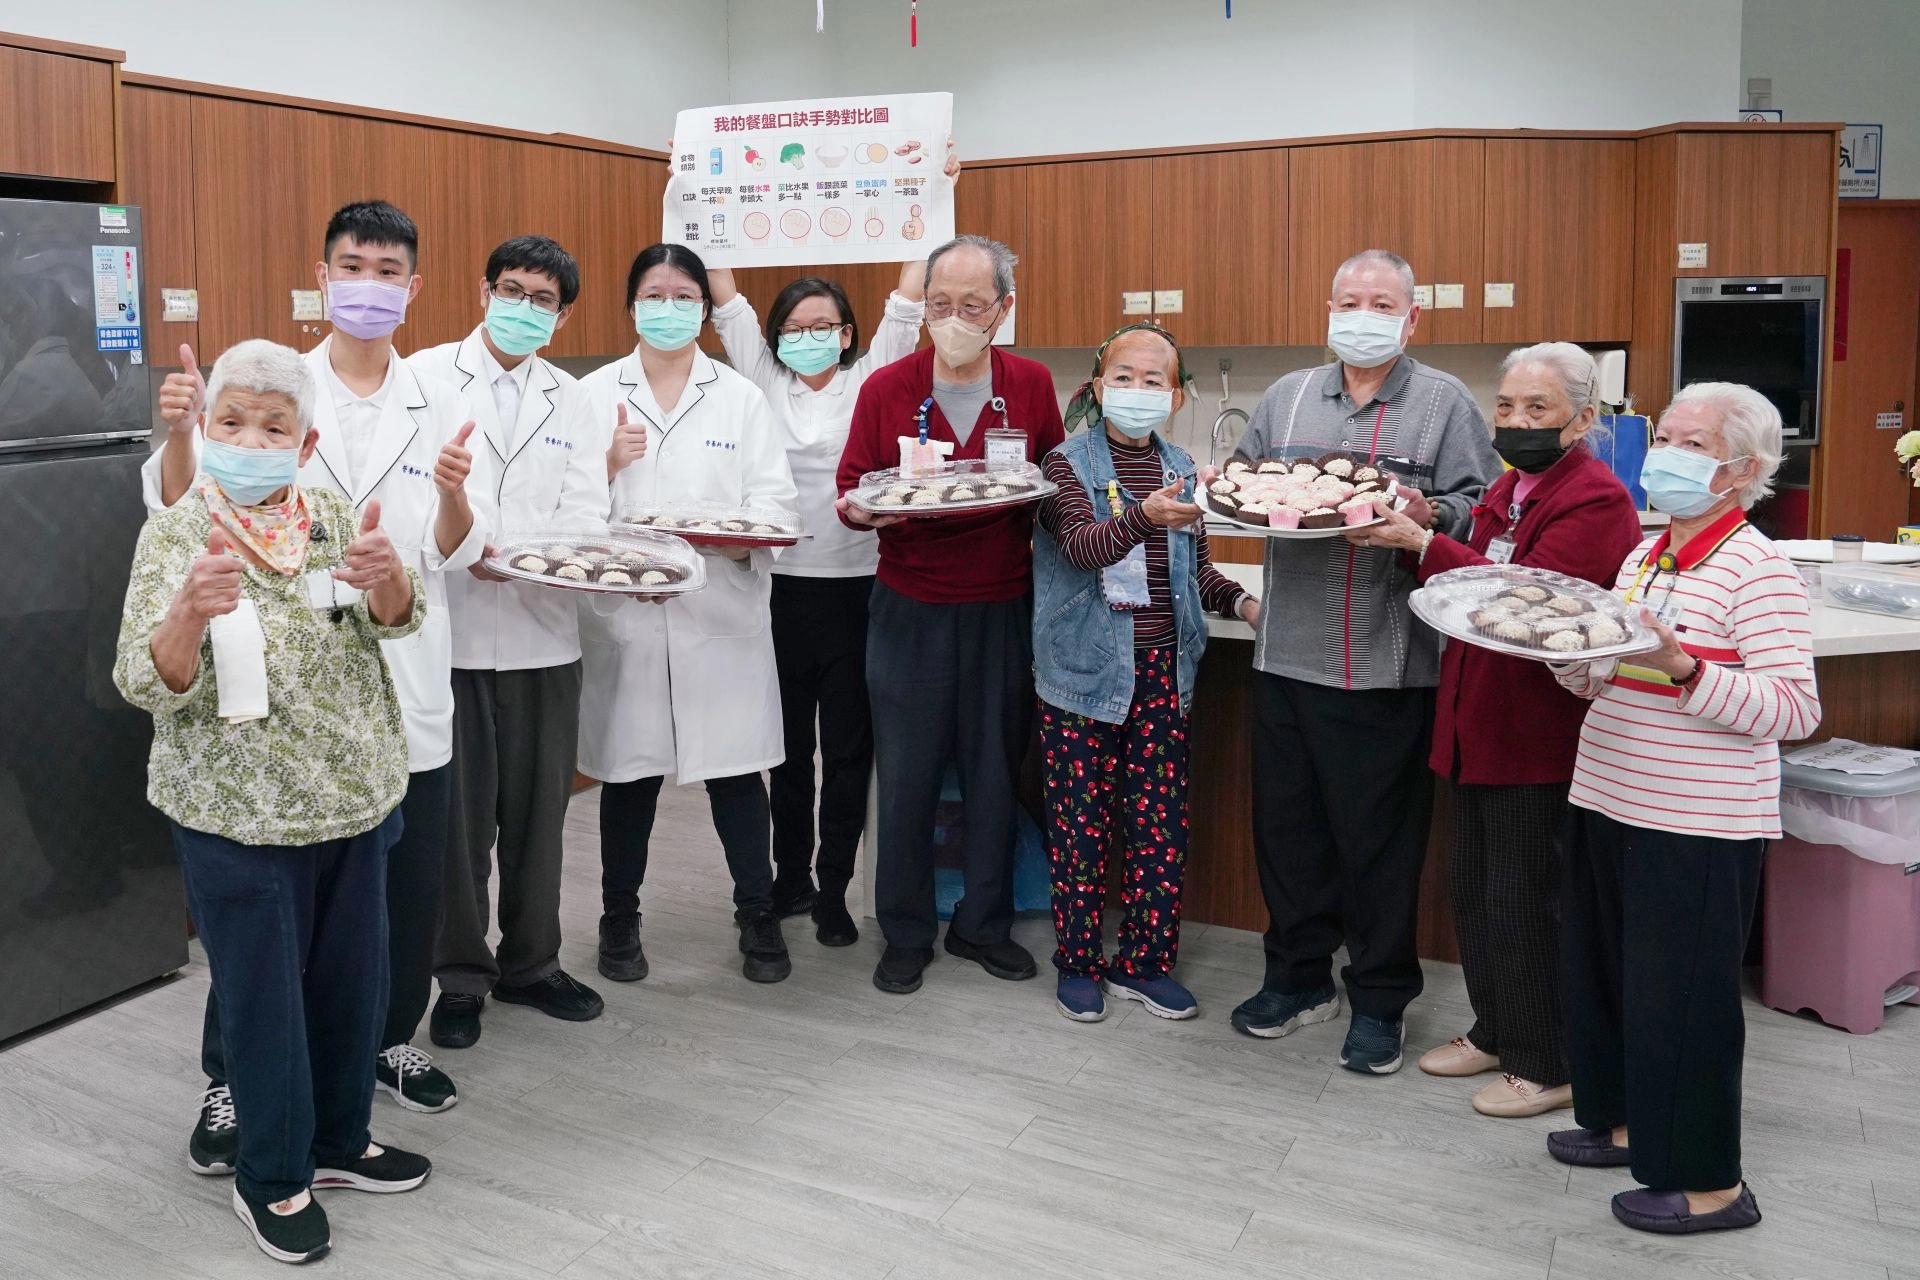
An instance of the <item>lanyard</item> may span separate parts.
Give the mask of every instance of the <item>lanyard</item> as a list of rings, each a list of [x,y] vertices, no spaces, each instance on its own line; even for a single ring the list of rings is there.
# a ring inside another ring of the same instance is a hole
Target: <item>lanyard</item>
[[[1670,576],[1663,603],[1669,602],[1678,580],[1678,555],[1670,548],[1671,530],[1664,532],[1643,558],[1634,580],[1626,594],[1626,602],[1630,604],[1640,595],[1643,582],[1649,595],[1663,572]],[[1714,554],[1744,526],[1745,520],[1735,523],[1715,542],[1687,567],[1696,567]],[[1651,564],[1653,570],[1650,577],[1648,571]]]
[[[1121,516],[1124,512],[1124,507],[1121,501],[1117,479],[1107,481],[1107,495],[1111,514],[1116,517]]]
[[[929,414],[935,402],[933,396],[928,396],[921,404],[915,416],[917,424],[917,436],[919,445],[927,445],[929,437]]]

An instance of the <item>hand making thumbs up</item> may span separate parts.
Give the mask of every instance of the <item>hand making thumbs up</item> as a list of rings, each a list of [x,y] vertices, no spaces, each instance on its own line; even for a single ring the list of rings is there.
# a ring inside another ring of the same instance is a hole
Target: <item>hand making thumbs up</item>
[[[475,428],[474,421],[467,421],[455,436],[445,444],[439,454],[434,471],[434,483],[443,495],[450,496],[462,489],[472,469],[473,455],[465,445]]]
[[[203,625],[208,619],[233,612],[239,603],[244,575],[242,560],[228,552],[227,537],[220,528],[215,527],[209,535],[205,554],[195,558],[177,598],[179,604]]]
[[[182,343],[178,351],[183,370],[166,376],[159,393],[158,404],[163,420],[168,424],[170,435],[182,428],[190,429],[198,424],[206,406],[206,383],[200,372],[191,346]]]
[[[622,402],[617,406],[616,423],[612,443],[607,455],[609,481],[627,467],[645,456],[648,443],[648,435],[645,424],[630,422],[626,404]]]
[[[404,566],[398,553],[384,531],[379,527],[380,503],[377,498],[367,502],[357,536],[346,549],[344,565],[334,571],[333,577],[361,591],[371,591],[383,585],[405,580]]]

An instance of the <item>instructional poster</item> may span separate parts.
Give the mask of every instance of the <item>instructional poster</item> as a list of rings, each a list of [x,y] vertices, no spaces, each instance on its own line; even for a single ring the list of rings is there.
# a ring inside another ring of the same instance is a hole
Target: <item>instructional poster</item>
[[[929,93],[730,106],[681,111],[676,120],[671,174],[664,198],[663,240],[693,248],[710,267],[732,267],[899,262],[921,257],[954,235],[952,182],[943,174],[952,114],[952,94]]]

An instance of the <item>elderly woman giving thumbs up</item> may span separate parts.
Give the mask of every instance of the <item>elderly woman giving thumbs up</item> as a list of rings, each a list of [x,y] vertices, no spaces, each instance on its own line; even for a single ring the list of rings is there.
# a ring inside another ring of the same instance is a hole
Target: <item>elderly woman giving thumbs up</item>
[[[328,1185],[404,1191],[426,1179],[428,1160],[371,1142],[369,1114],[388,987],[385,898],[387,853],[401,831],[398,807],[408,788],[407,746],[400,705],[379,642],[417,632],[427,611],[423,584],[381,527],[377,499],[360,515],[338,490],[299,483],[300,466],[315,452],[314,378],[299,354],[263,340],[229,350],[213,368],[200,470],[183,499],[150,519],[138,543],[119,641],[114,680],[126,698],[154,718],[148,799],[168,817],[224,1026],[227,1083],[240,1118],[233,1208],[265,1252],[300,1262],[328,1248],[327,1220],[309,1189]]]

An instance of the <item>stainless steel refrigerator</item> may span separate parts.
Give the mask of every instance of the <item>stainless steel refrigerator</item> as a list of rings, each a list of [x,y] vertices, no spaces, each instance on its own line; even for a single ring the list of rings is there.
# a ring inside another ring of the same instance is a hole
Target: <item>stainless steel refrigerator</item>
[[[186,963],[187,913],[164,823],[144,798],[151,721],[119,698],[110,671],[132,554],[143,520],[139,468],[148,453],[152,413],[144,337],[149,328],[140,303],[140,211],[135,207],[0,199],[0,1042],[174,970]]]

